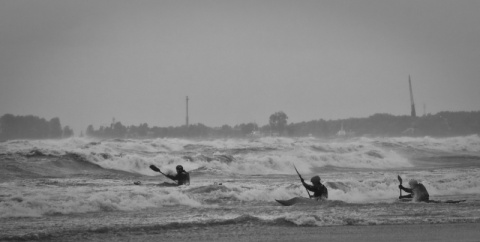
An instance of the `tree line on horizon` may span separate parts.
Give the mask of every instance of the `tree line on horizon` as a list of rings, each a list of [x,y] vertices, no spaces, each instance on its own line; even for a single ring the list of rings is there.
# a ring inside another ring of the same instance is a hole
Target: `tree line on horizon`
[[[100,126],[97,130],[90,124],[85,132],[87,136],[99,138],[236,138],[262,136],[283,136],[294,137],[311,136],[315,137],[356,136],[433,136],[438,137],[459,136],[475,134],[480,134],[480,111],[468,112],[440,112],[434,115],[430,114],[419,117],[403,116],[396,116],[388,114],[375,114],[366,118],[353,118],[338,120],[326,120],[322,119],[288,124],[288,117],[284,112],[280,111],[269,116],[269,123],[263,126],[259,126],[255,123],[244,123],[233,126],[225,125],[218,127],[209,127],[200,123],[173,127],[150,127],[145,123],[135,126],[125,126],[120,122],[115,122],[108,126]]]
[[[31,115],[23,116],[17,116],[10,114],[4,114],[0,119],[0,141],[4,140],[19,139],[52,139],[67,138],[73,136],[74,134],[73,130],[69,126],[65,126],[62,128],[60,120],[58,117],[53,118],[48,121],[46,119]]]
[[[265,136],[280,136],[295,137],[310,136],[322,138],[341,136],[355,137],[360,136],[429,136],[438,137],[459,136],[475,134],[480,134],[480,111],[466,112],[440,112],[434,115],[430,114],[419,117],[403,116],[397,116],[379,113],[366,118],[353,118],[337,120],[327,120],[321,119],[296,123],[288,123],[288,117],[284,112],[280,111],[270,115],[268,124],[259,127],[256,123],[244,123],[233,126],[225,125],[218,127],[209,127],[201,123],[172,127],[151,127],[146,123],[138,125],[125,126],[120,122],[114,122],[109,126],[100,126],[97,130],[91,124],[87,128],[85,134],[89,137],[105,139],[114,138],[239,138]],[[15,116],[7,113],[0,118],[0,140],[23,139],[47,139],[66,138],[74,135],[73,130],[66,126],[62,129],[59,118],[54,118],[49,121],[32,115],[24,116]]]

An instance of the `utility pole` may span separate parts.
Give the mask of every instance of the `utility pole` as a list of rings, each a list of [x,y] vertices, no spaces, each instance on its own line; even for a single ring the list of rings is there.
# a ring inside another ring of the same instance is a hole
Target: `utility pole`
[[[189,99],[187,95],[186,97],[186,127],[190,126],[189,125],[188,108],[188,103]]]
[[[411,107],[411,117],[416,117],[415,105],[414,104],[413,94],[411,81],[410,74],[409,77],[409,85],[410,91]]]

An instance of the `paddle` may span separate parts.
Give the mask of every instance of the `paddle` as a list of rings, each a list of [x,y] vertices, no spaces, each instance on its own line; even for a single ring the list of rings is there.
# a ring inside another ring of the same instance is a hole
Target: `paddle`
[[[162,172],[161,171],[159,168],[154,165],[150,165],[149,167],[151,167],[149,168],[156,172],[158,172],[167,177],[173,180],[173,179],[168,176]]]
[[[296,165],[293,165],[300,179],[303,180],[303,179],[295,166]],[[311,196],[307,188],[305,188],[307,192],[307,193],[309,196],[310,199],[311,197]]]
[[[398,174],[397,177],[400,183],[401,186],[402,184],[402,179]],[[402,190],[400,189],[399,188],[400,192],[400,198],[402,195]]]

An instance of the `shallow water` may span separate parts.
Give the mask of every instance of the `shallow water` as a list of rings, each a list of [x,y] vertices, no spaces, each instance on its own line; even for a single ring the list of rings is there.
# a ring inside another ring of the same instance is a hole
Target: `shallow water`
[[[480,223],[480,138],[476,136],[450,138],[364,138],[340,140],[323,140],[311,138],[263,138],[252,140],[216,140],[198,141],[175,139],[131,140],[99,140],[80,139],[36,141],[13,141],[0,143],[0,239],[25,239],[54,238],[81,233],[102,233],[114,231],[134,231],[167,230],[182,227],[202,227],[223,224],[257,224],[265,226],[323,226],[446,223]],[[293,163],[306,180],[317,173],[329,190],[329,201],[311,205],[299,204],[289,207],[280,206],[274,199],[288,199],[299,196],[308,196],[293,168]],[[433,200],[452,200],[465,199],[466,202],[456,204],[438,203],[409,203],[398,201],[399,193],[397,175],[401,175],[405,183],[413,177],[425,185]],[[163,187],[156,184],[170,181],[163,176],[149,169],[151,163],[167,172],[172,172],[177,164],[182,164],[191,175],[192,185],[179,187]],[[143,185],[133,185],[138,180]]]

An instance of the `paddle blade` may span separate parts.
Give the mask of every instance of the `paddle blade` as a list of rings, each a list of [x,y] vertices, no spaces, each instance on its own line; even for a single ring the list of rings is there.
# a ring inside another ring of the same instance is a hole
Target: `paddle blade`
[[[398,174],[397,177],[400,183],[401,186],[402,184],[402,179]],[[400,196],[401,198],[402,196],[402,191],[400,187],[399,186]]]
[[[152,168],[152,170],[157,172],[161,172],[159,168],[158,168],[154,165],[151,165],[149,166],[151,170]]]

